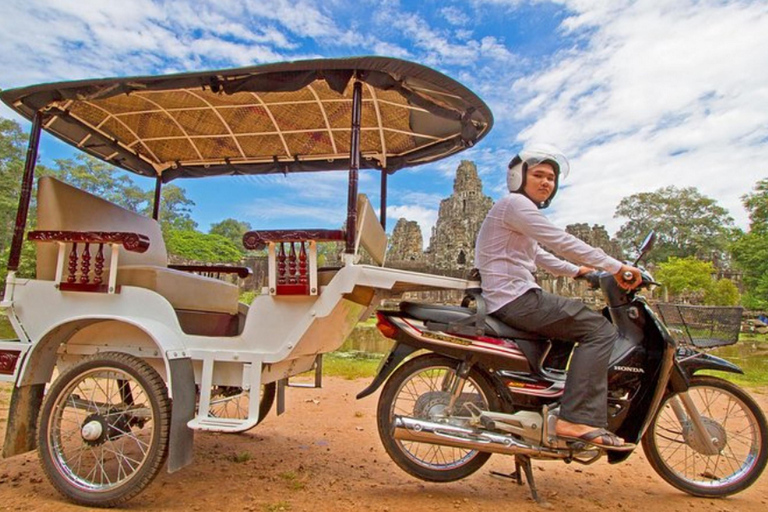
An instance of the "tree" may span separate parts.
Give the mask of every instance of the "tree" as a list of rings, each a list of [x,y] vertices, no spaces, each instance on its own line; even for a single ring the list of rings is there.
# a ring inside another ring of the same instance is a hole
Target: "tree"
[[[705,293],[704,298],[705,305],[720,306],[734,306],[740,303],[740,294],[737,286],[729,279],[721,279],[716,281],[715,281]]]
[[[734,235],[733,220],[725,209],[717,205],[716,201],[700,194],[695,187],[679,189],[671,185],[652,192],[634,194],[621,200],[613,217],[629,219],[617,232],[617,238],[626,251],[632,252],[652,228],[657,234],[657,242],[654,250],[649,256],[649,262],[661,262],[672,256],[679,258],[694,257],[710,260],[719,260],[725,257],[728,243]]]
[[[187,231],[192,231],[196,229],[197,223],[192,219],[191,215],[192,207],[196,204],[192,200],[186,197],[186,193],[184,189],[176,185],[164,185],[161,192],[161,203],[159,213],[159,221],[165,233],[172,230]],[[149,202],[143,213],[150,216],[152,212],[152,202]]]
[[[670,257],[667,261],[659,264],[659,269],[656,274],[656,278],[661,282],[669,294],[680,298],[686,302],[698,302],[702,300],[706,292],[712,285],[712,275],[715,271],[714,265],[710,262],[706,262],[693,257],[680,258]]]
[[[755,184],[755,192],[742,196],[742,202],[749,213],[750,223],[750,232],[768,233],[768,178],[764,178]]]
[[[0,192],[0,232],[0,256],[2,260],[0,268],[1,274],[0,278],[4,281],[6,272],[7,254],[13,235],[19,198],[19,194],[23,172],[26,138],[22,132],[20,125],[14,121],[0,118]]]
[[[745,290],[743,301],[745,307],[753,309],[768,309],[768,233],[758,231],[746,233],[731,245],[731,255],[736,266],[743,271],[743,283]]]
[[[206,234],[193,230],[172,230],[165,231],[165,241],[168,252],[174,255],[185,259],[203,263],[238,263],[242,257],[241,250],[228,239],[216,234]]]
[[[755,185],[754,192],[742,196],[743,203],[748,212],[750,220],[750,231],[737,239],[730,247],[732,257],[735,265],[743,271],[743,283],[745,290],[743,301],[744,306],[753,309],[768,309],[768,178],[764,178]]]
[[[250,223],[242,221],[238,221],[232,218],[228,218],[218,223],[213,224],[209,230],[209,233],[221,236],[228,239],[233,242],[236,247],[242,247],[243,243],[243,237],[245,233],[252,230]]]

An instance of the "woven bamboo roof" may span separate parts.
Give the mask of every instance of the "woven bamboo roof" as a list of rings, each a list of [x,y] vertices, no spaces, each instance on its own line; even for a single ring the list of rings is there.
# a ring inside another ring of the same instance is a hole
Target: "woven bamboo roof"
[[[169,181],[176,178],[232,174],[257,174],[348,169],[349,163],[353,82],[362,81],[361,167],[383,169],[391,173],[399,169],[438,160],[473,145],[488,133],[493,123],[492,114],[484,102],[463,85],[438,72],[415,63],[383,57],[340,58],[270,64],[245,68],[160,76],[111,78],[46,84],[2,91],[0,99],[29,120],[39,110],[45,114],[43,128],[66,142],[98,158],[132,172]]]

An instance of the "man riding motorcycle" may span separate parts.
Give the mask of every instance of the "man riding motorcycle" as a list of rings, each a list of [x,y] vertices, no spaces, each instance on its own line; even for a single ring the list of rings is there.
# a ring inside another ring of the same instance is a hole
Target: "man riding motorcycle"
[[[559,182],[567,176],[570,167],[566,157],[553,146],[540,144],[526,147],[508,163],[507,182],[510,194],[495,203],[483,223],[476,240],[475,265],[480,271],[484,298],[489,312],[512,327],[541,335],[552,340],[577,343],[569,367],[556,433],[561,439],[597,446],[610,450],[630,450],[635,447],[607,430],[607,371],[612,348],[619,335],[612,323],[577,300],[564,298],[541,290],[533,277],[538,266],[555,275],[577,277],[597,267],[612,273],[622,288],[630,290],[639,285],[642,279],[639,269],[622,263],[552,224],[540,211],[549,206],[557,191]],[[542,246],[561,256],[583,265],[578,266],[558,258],[544,250]]]

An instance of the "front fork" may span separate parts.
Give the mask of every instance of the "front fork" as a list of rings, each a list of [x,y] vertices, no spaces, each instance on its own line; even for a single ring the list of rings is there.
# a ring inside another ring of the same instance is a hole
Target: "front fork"
[[[683,428],[687,423],[691,424],[699,446],[703,448],[703,454],[708,455],[716,455],[720,452],[716,445],[717,439],[713,439],[707,429],[698,410],[686,390],[673,396],[669,399],[669,403],[674,413]]]

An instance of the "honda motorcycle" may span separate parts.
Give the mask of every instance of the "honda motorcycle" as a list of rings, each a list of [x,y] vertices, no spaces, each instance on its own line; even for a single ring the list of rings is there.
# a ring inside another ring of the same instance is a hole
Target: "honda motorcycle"
[[[522,485],[524,475],[535,501],[539,500],[530,465],[532,458],[592,464],[605,454],[610,464],[625,461],[632,451],[612,451],[585,443],[560,440],[554,433],[573,343],[550,340],[512,328],[486,313],[479,286],[469,289],[461,307],[402,302],[398,311],[378,311],[377,328],[395,342],[373,381],[357,398],[368,396],[384,383],[377,407],[377,421],[380,438],[391,459],[406,472],[425,481],[446,482],[463,479],[481,468],[493,452],[515,456],[516,471],[508,475]],[[663,479],[678,489],[696,496],[720,497],[738,493],[753,484],[764,470],[768,457],[766,418],[757,404],[744,390],[726,380],[698,373],[704,370],[743,373],[738,366],[688,344],[679,343],[638,291],[658,283],[642,268],[642,283],[634,291],[623,291],[611,273],[595,271],[584,276],[591,288],[601,290],[607,307],[602,311],[622,334],[612,352],[608,375],[608,428],[629,442],[641,445],[651,466]],[[643,243],[638,261],[653,247],[653,233]]]

